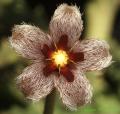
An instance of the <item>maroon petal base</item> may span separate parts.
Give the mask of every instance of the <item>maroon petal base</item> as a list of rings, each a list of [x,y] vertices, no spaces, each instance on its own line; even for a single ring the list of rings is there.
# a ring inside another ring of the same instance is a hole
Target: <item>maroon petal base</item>
[[[53,52],[49,47],[48,45],[44,44],[43,49],[42,47],[41,51],[45,57],[47,59],[51,57],[51,55]]]
[[[60,69],[60,74],[61,74],[65,77],[68,82],[73,82],[74,80],[74,76],[70,69],[68,67],[64,67]]]
[[[46,63],[48,64],[43,68],[43,72],[45,76],[48,76],[56,70],[57,70],[57,69],[56,65],[51,62],[50,63]]]
[[[72,63],[75,62],[79,62],[84,60],[84,53],[82,52],[69,52],[70,47],[69,49],[68,44],[68,36],[66,35],[62,35],[59,39],[58,43],[56,44],[57,48],[57,50],[62,50],[66,51],[67,55],[68,54],[70,61],[68,61],[68,64],[63,67],[61,67],[59,68],[53,61],[52,59],[51,61],[51,57],[52,53],[54,53],[55,50],[56,52],[56,48],[54,44],[51,44],[50,48],[48,45],[44,44],[43,49],[42,47],[41,51],[43,54],[45,58],[45,61],[46,65],[43,69],[43,72],[45,76],[49,76],[51,73],[56,72],[57,72],[58,75],[61,75],[59,74],[63,75],[68,82],[73,82],[74,80],[74,76],[71,70],[77,67],[74,66],[76,65]]]
[[[62,35],[60,38],[59,42],[57,44],[57,48],[59,49],[66,50],[67,52],[68,48],[68,36],[66,35]]]
[[[73,53],[75,52],[70,52],[69,55],[70,60],[71,60],[75,62],[79,62],[84,60],[84,53],[82,52],[77,52]]]

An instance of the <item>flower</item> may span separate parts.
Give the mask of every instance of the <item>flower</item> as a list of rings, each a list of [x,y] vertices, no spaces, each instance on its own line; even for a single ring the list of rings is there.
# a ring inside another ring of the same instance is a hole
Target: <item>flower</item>
[[[10,40],[12,47],[19,53],[24,57],[33,60],[33,64],[27,67],[23,72],[17,79],[17,84],[20,89],[28,99],[31,99],[37,101],[44,97],[48,95],[54,87],[60,92],[60,96],[63,102],[67,107],[71,109],[75,109],[79,106],[89,103],[91,101],[92,93],[92,88],[88,80],[84,74],[87,71],[100,70],[110,65],[112,57],[109,52],[109,45],[104,41],[94,39],[90,39],[81,41],[79,39],[83,28],[83,24],[79,10],[76,6],[70,6],[66,4],[61,4],[55,11],[53,16],[50,22],[49,29],[49,34],[44,32],[39,28],[28,24],[16,25],[15,26],[12,31],[12,36]]]

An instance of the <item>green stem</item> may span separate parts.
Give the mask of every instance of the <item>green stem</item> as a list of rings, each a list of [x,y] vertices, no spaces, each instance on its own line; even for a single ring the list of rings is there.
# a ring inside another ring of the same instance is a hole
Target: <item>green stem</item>
[[[53,90],[46,98],[44,109],[44,110],[43,114],[53,114],[54,110],[55,101],[56,91],[54,88]]]

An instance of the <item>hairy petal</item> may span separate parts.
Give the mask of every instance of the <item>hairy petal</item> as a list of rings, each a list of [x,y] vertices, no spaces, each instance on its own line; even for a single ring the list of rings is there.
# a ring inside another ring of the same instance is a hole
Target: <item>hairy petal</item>
[[[31,100],[37,101],[42,98],[49,94],[54,86],[53,80],[53,76],[45,77],[43,74],[43,68],[44,64],[40,63],[35,63],[25,69],[21,75],[17,78],[17,85],[18,87],[28,99],[33,99]]]
[[[83,52],[84,54],[84,61],[80,62],[79,63],[78,65],[80,69],[84,70],[84,71],[88,70],[86,71],[93,70],[100,70],[110,65],[111,63],[112,57],[109,52],[109,45],[107,44],[108,43],[102,40],[90,39],[92,40],[83,40],[82,42],[78,42],[74,48],[73,49],[74,52]]]
[[[68,42],[69,40],[68,45],[71,46],[72,46],[75,41],[79,39],[82,29],[83,25],[83,22],[82,21],[80,12],[77,6],[70,6],[66,4],[63,4],[59,6],[58,7],[55,11],[52,19],[51,20],[49,27],[50,31],[50,33],[54,41],[57,42],[61,36],[65,34],[66,35],[68,36]]]
[[[21,24],[23,25],[15,25],[15,26],[12,31],[12,37],[10,39],[11,44],[13,48],[15,48],[17,52],[21,54],[23,56],[29,59],[33,59],[40,58],[38,59],[42,58],[42,54],[41,54],[40,50],[42,47],[44,43],[48,43],[49,45],[48,41],[49,43],[49,37],[42,31],[38,28],[34,26],[25,24]]]
[[[57,88],[60,93],[60,95],[64,104],[70,109],[72,110],[76,110],[77,108],[77,106],[81,106],[85,104],[90,103],[92,95],[92,88],[89,82],[82,72],[78,70],[73,70],[74,80],[73,82],[69,82],[65,79],[66,78],[62,76],[58,77],[55,77],[54,84],[55,82],[55,87]]]

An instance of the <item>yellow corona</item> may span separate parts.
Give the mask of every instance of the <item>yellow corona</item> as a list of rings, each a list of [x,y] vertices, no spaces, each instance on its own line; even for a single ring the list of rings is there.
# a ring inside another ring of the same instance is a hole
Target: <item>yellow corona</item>
[[[62,67],[67,64],[68,60],[68,56],[66,52],[62,50],[59,50],[55,51],[52,55],[52,59],[57,66]]]

